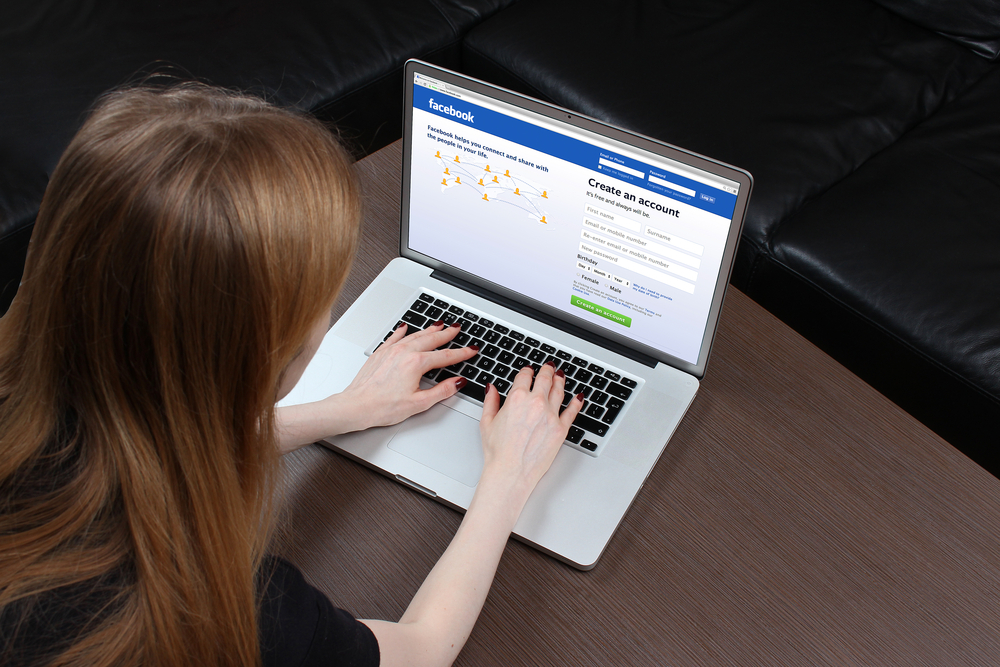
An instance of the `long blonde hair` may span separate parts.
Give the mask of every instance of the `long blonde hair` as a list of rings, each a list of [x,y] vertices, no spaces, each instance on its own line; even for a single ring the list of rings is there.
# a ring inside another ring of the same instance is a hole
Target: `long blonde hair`
[[[260,663],[254,578],[268,537],[277,462],[273,407],[281,373],[303,344],[312,325],[332,303],[347,274],[357,243],[361,206],[346,154],[324,126],[304,115],[273,107],[259,99],[188,83],[163,90],[145,88],[114,92],[104,97],[68,147],[53,174],[38,215],[21,287],[0,326],[0,614],[30,614],[44,596],[81,590],[93,605],[93,621],[57,652],[52,664],[250,665]]]

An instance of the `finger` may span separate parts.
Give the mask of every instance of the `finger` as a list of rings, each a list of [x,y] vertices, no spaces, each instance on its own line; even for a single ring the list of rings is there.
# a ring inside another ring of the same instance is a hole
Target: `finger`
[[[382,347],[388,346],[394,344],[403,339],[409,326],[405,323],[402,323],[385,341]]]
[[[543,396],[548,397],[552,386],[552,381],[554,376],[555,368],[554,363],[550,362],[545,362],[540,368],[538,373],[535,378],[533,391],[537,392]]]
[[[419,349],[425,349],[430,350],[441,346],[451,341],[462,329],[457,325],[445,326],[440,320],[426,329],[416,333],[409,337],[415,343],[419,343]]]
[[[424,372],[434,368],[442,368],[463,361],[470,359],[478,353],[479,347],[473,346],[458,348],[450,348],[442,350],[434,350],[427,353]]]
[[[481,419],[481,425],[488,429],[494,418],[498,412],[500,407],[499,394],[493,385],[489,383],[486,388],[486,393],[483,404],[483,413]]]
[[[565,387],[565,373],[560,369],[555,371],[548,398],[551,406],[557,409],[561,406]]]
[[[560,420],[567,430],[572,424],[584,404],[584,398],[582,393],[579,393],[572,398],[560,416]]]
[[[521,389],[530,390],[534,372],[530,365],[522,367],[514,379],[508,395],[516,389]]]
[[[469,381],[463,377],[456,377],[440,382],[428,389],[418,391],[415,395],[419,409],[418,412],[426,410],[437,403],[454,395]]]

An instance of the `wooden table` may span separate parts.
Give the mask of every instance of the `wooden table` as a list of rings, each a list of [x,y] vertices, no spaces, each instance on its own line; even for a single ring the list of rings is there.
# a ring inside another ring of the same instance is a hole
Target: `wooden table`
[[[1000,482],[740,293],[730,287],[711,363],[697,399],[593,572],[579,572],[511,539],[480,619],[456,665],[1000,665]],[[336,604],[361,617],[397,619],[456,530],[461,515],[334,453],[313,445],[287,457],[284,553]],[[338,315],[398,251],[399,142],[358,163],[367,201],[363,244],[339,305]]]

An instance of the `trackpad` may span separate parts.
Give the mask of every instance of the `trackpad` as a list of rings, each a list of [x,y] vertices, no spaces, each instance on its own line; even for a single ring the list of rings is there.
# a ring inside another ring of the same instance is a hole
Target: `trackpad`
[[[476,487],[484,464],[479,427],[479,421],[442,405],[437,405],[425,412],[414,416],[404,422],[388,444],[389,448],[470,487]]]

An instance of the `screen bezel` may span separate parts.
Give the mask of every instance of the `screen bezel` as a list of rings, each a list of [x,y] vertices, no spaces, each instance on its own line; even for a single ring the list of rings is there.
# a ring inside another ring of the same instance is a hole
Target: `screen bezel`
[[[449,274],[497,295],[501,298],[542,312],[644,355],[700,378],[705,374],[737,248],[753,183],[752,176],[744,170],[659,141],[482,81],[417,60],[408,60],[404,69],[404,112],[400,228],[400,255],[436,270]],[[581,318],[409,248],[410,169],[404,167],[411,163],[412,147],[414,74],[422,74],[540,115],[578,129],[591,132],[634,148],[711,173],[739,184],[736,203],[702,339],[697,363],[692,363]]]

